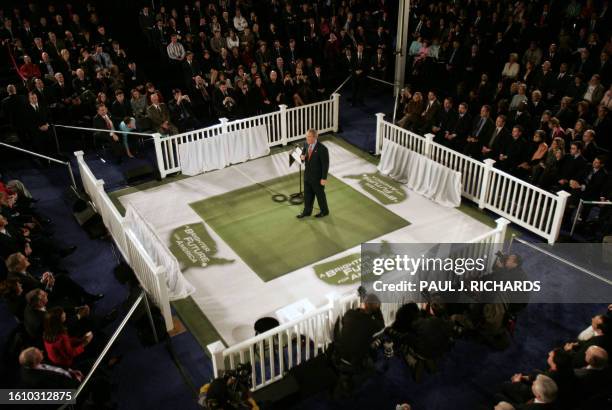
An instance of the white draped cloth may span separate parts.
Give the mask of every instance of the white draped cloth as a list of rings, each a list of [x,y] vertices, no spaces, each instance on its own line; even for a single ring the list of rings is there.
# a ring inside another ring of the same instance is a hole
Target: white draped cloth
[[[461,174],[409,149],[391,141],[384,139],[383,144],[381,158],[377,169],[382,173],[398,181],[405,184],[414,191],[439,204],[448,207],[458,207],[461,202]]]
[[[179,263],[176,258],[159,238],[149,223],[137,212],[133,206],[128,205],[124,222],[126,227],[130,229],[144,248],[151,260],[158,266],[164,267],[165,271],[169,299],[172,301],[185,298],[195,292],[193,285],[186,280],[181,271]]]
[[[230,165],[261,157],[269,154],[268,138],[266,125],[259,126],[238,130],[191,142],[182,143],[178,145],[178,153],[180,160],[182,174],[192,176],[205,172],[224,168]]]

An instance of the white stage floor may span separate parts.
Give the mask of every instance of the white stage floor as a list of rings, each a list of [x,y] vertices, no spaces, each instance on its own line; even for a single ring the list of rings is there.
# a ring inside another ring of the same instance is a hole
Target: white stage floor
[[[190,268],[183,271],[186,278],[196,289],[193,298],[228,345],[253,337],[253,322],[264,316],[273,316],[276,310],[306,297],[317,307],[327,303],[326,295],[332,292],[343,293],[354,291],[358,285],[332,286],[317,278],[311,265],[267,282],[262,281],[214,231],[207,225],[209,232],[218,245],[216,257],[236,260],[232,264],[210,266],[206,268]],[[289,168],[286,151],[252,161],[119,197],[123,205],[132,204],[153,227],[161,239],[169,243],[172,231],[182,225],[202,222],[201,218],[188,204],[294,172],[296,168]],[[407,189],[408,199],[400,203],[385,205],[388,209],[409,221],[411,225],[382,236],[377,241],[384,240],[395,243],[467,242],[491,229],[479,221],[454,208],[445,208]],[[330,149],[330,173],[366,196],[377,199],[362,188],[358,180],[344,176],[376,172],[376,166],[346,150],[339,145],[329,141],[324,144]],[[330,260],[360,251],[358,246],[318,262]],[[296,215],[301,210],[301,206],[296,206]],[[283,244],[269,244],[273,247]]]

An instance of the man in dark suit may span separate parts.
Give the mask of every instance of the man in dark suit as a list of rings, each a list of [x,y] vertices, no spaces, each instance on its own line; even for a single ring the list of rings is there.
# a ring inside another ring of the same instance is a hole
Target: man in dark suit
[[[503,115],[499,115],[496,119],[495,123],[495,127],[488,141],[483,141],[483,145],[481,151],[481,155],[483,159],[490,158],[496,159],[499,155],[499,150],[502,144],[510,137],[510,133],[508,131],[505,127],[506,123],[506,117]]]
[[[443,137],[442,143],[452,149],[459,151],[461,150],[472,127],[471,117],[469,113],[467,103],[460,103],[459,105],[457,118],[452,127],[446,131]]]
[[[430,132],[430,131],[435,123],[441,108],[441,105],[437,98],[435,91],[429,91],[427,100],[425,108],[421,115],[422,119],[421,120],[423,124],[420,131],[424,134]]]
[[[609,390],[610,376],[609,357],[607,351],[600,346],[592,345],[585,351],[585,360],[586,366],[575,370],[574,372],[578,382],[577,390],[580,392],[582,397],[589,397],[597,394],[604,393]]]
[[[387,64],[387,60],[383,52],[383,48],[377,47],[376,53],[373,57],[371,61],[371,69],[373,74],[378,78],[384,79],[386,78]]]
[[[317,101],[321,101],[328,97],[327,83],[326,79],[323,75],[321,71],[321,66],[317,65],[314,69],[314,72],[310,79],[311,87],[315,92],[316,98]]]
[[[570,180],[580,181],[583,179],[587,168],[587,161],[582,155],[582,143],[578,141],[573,141],[570,146],[570,151],[564,158],[558,176],[559,178],[555,190],[568,189]]]
[[[41,289],[46,291],[54,304],[68,302],[72,305],[80,305],[86,303],[93,303],[100,299],[105,295],[101,294],[94,295],[89,293],[69,277],[63,274],[54,275],[52,272],[45,272],[38,278],[29,273],[30,262],[26,256],[20,253],[16,253],[9,256],[6,261],[8,272],[8,278],[17,280],[21,283],[25,293],[35,289]]]
[[[453,102],[452,97],[446,97],[443,102],[443,108],[439,111],[436,122],[434,124],[428,132],[434,133],[435,137],[434,141],[440,143],[444,139],[444,135],[450,130],[454,127],[456,121],[458,116],[456,111],[453,107]]]
[[[474,121],[471,133],[467,138],[467,142],[464,148],[463,153],[471,157],[480,158],[483,145],[485,141],[489,142],[494,129],[494,125],[490,118],[490,107],[487,105],[482,105],[480,112],[480,116]]]
[[[499,154],[496,160],[495,166],[500,169],[513,175],[516,175],[520,173],[519,165],[526,161],[528,155],[527,148],[528,150],[528,145],[526,141],[523,137],[523,130],[520,125],[516,125],[512,128],[511,137],[505,140],[500,147]]]
[[[302,155],[301,158],[305,163],[304,180],[304,208],[301,214],[296,217],[300,219],[311,215],[315,196],[320,210],[320,212],[314,216],[320,218],[329,214],[326,196],[324,191],[327,180],[329,165],[329,154],[327,148],[318,141],[317,131],[311,128],[307,133]]]
[[[115,126],[106,106],[106,105],[100,103],[97,107],[97,112],[93,119],[93,123],[92,127],[101,131],[94,133],[95,138],[106,141],[106,142],[110,143],[111,152],[116,159],[120,161],[122,156],[123,148],[118,135],[115,131]]]
[[[33,91],[28,94],[29,105],[28,103],[26,107],[25,117],[30,140],[29,143],[34,150],[40,153],[49,153],[51,149],[52,137],[51,137],[49,121],[49,114],[45,106],[39,103],[38,95]]]
[[[19,362],[21,366],[20,375],[21,387],[29,389],[76,389],[83,378],[82,372],[76,370],[63,368],[42,363],[44,357],[42,351],[35,347],[28,347],[19,354]]]
[[[5,123],[16,129],[20,129],[24,126],[22,121],[24,113],[23,113],[26,103],[24,97],[18,94],[15,85],[9,84],[6,89],[8,95],[4,98],[2,100],[0,107],[0,119]]]
[[[363,90],[364,90],[369,68],[369,62],[365,54],[364,48],[364,44],[359,44],[357,47],[356,55],[354,59],[351,73],[352,75],[352,84],[353,88],[352,97],[352,105],[363,104]]]

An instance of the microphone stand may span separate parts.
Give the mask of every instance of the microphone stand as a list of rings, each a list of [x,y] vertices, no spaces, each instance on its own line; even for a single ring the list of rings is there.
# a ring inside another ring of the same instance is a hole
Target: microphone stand
[[[289,198],[289,202],[292,204],[296,205],[300,204],[304,202],[304,195],[302,186],[302,161],[300,161],[299,164],[299,192],[291,194]]]

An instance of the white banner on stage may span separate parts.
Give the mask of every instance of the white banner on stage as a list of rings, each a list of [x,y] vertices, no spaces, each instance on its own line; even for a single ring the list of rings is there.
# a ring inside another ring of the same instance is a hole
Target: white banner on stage
[[[155,264],[159,266],[163,266],[166,270],[166,280],[168,287],[168,296],[171,301],[182,299],[194,293],[195,289],[183,275],[180,269],[180,265],[176,258],[159,238],[152,227],[149,224],[129,203],[126,208],[125,225],[133,232]]]
[[[183,175],[191,176],[205,172],[224,168],[230,165],[261,157],[269,154],[268,138],[266,125],[238,130],[191,142],[182,143],[177,147]]]
[[[461,174],[411,150],[385,139],[383,143],[381,157],[378,167],[380,172],[406,185],[416,192],[441,205],[449,207],[458,207],[461,202]]]

